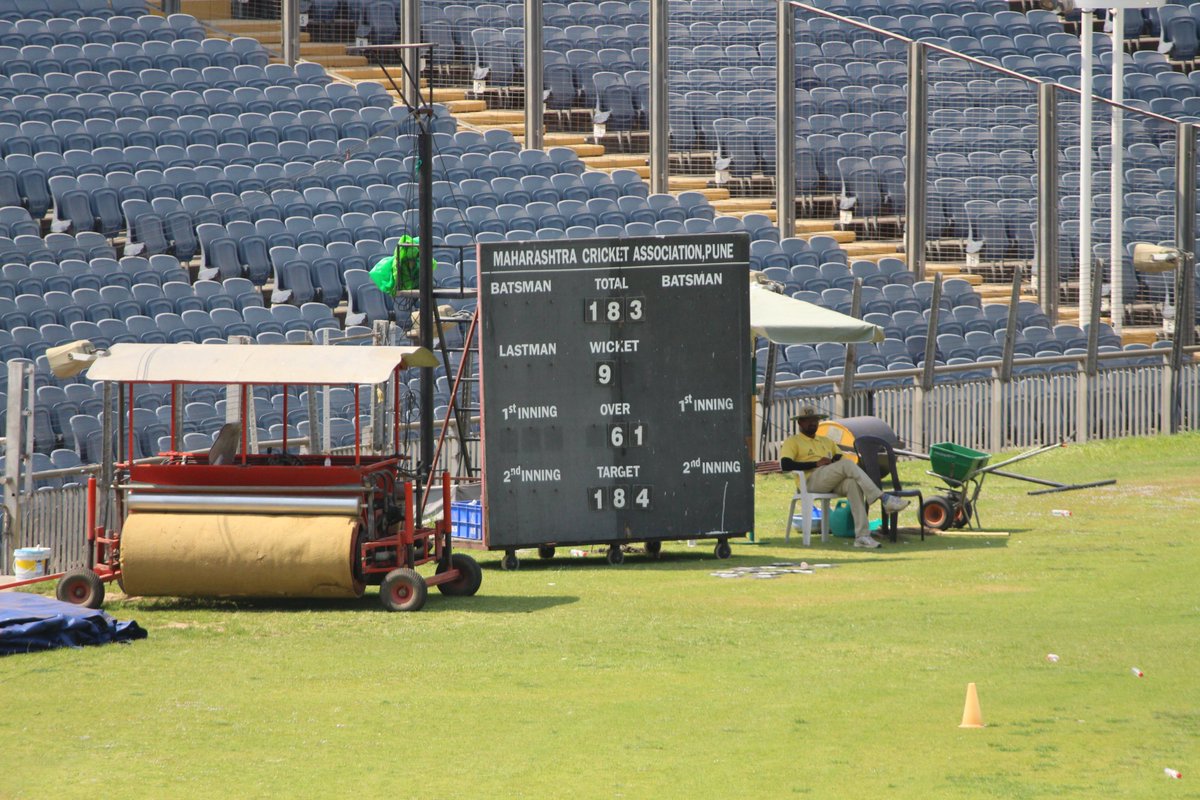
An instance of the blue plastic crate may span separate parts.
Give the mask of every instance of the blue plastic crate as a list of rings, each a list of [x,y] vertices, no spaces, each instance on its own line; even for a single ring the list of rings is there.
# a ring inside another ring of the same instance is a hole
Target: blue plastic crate
[[[451,518],[452,536],[459,539],[482,542],[483,536],[482,527],[482,506],[477,500],[469,502],[451,502]]]

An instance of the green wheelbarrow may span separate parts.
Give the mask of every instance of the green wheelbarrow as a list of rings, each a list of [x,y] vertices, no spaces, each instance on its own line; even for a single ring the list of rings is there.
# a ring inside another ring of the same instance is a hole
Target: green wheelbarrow
[[[1028,494],[1038,494],[1071,490],[1114,484],[1116,480],[1106,480],[1083,484],[1068,484],[1001,471],[1002,467],[1066,445],[1059,443],[1042,446],[1019,454],[994,465],[989,465],[990,454],[952,443],[939,443],[932,446],[928,455],[932,468],[926,473],[943,481],[943,493],[928,497],[920,508],[921,523],[929,529],[938,531],[969,526],[980,528],[977,502],[985,477],[991,474],[1051,487]]]

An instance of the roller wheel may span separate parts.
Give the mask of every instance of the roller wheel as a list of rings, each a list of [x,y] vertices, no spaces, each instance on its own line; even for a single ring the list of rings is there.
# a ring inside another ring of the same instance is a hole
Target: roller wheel
[[[451,557],[450,567],[459,571],[459,577],[452,581],[438,584],[437,588],[446,596],[473,596],[480,587],[482,579],[482,571],[476,560],[466,554],[454,553]]]
[[[721,540],[714,546],[714,554],[717,559],[722,560],[730,558],[732,554],[731,547],[727,541]]]
[[[654,540],[656,541],[646,541],[644,547],[646,555],[652,558],[658,558],[661,554],[662,545],[661,541]]]
[[[955,515],[953,527],[958,528],[966,527],[970,524],[973,512],[972,504],[968,501],[964,501],[962,508],[955,508]]]
[[[609,548],[606,554],[606,560],[611,565],[621,565],[624,561],[624,553],[620,545],[612,544]]]
[[[502,558],[500,563],[502,570],[509,571],[516,571],[519,567],[520,561],[515,552],[510,550],[505,552],[505,554]]]
[[[939,531],[947,529],[951,525],[953,512],[950,502],[944,496],[935,496],[928,499],[921,507],[921,521],[924,526],[930,529]]]
[[[104,600],[105,592],[103,583],[97,575],[90,569],[75,569],[64,575],[59,581],[56,588],[56,598],[61,601],[94,609],[100,608]]]
[[[552,559],[555,554],[555,547],[548,545],[542,545],[537,548],[539,558],[545,560]]]
[[[423,577],[410,568],[398,568],[388,573],[380,585],[380,596],[383,606],[390,611],[418,611],[424,606],[427,596],[427,585]]]

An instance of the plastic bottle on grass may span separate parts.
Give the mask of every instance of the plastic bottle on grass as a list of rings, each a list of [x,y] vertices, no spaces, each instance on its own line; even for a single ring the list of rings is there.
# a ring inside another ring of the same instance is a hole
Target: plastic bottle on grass
[[[1140,669],[1136,667],[1131,667],[1131,671],[1134,676],[1140,678],[1144,677],[1144,673]]]
[[[1176,779],[1181,779],[1182,775],[1180,771],[1168,767],[1164,768],[1164,772],[1169,778]]]

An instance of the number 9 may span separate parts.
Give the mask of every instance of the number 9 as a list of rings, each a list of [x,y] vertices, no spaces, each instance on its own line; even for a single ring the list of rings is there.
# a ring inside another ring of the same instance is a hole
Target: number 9
[[[608,385],[612,383],[613,377],[613,365],[608,362],[602,362],[597,365],[596,375],[597,382],[601,385]]]

